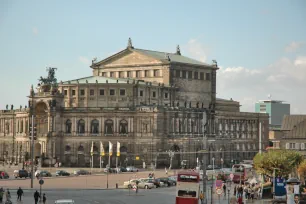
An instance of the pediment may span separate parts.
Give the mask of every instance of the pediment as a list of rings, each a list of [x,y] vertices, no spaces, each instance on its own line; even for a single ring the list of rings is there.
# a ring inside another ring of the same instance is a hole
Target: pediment
[[[97,63],[97,64],[100,68],[105,67],[114,67],[130,65],[142,65],[155,64],[159,64],[163,62],[158,59],[155,59],[155,58],[138,52],[130,49],[126,49],[116,54]]]

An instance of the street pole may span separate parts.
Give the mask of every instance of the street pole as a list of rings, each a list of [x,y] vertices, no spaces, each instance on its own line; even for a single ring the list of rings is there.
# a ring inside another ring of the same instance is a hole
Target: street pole
[[[32,128],[31,135],[31,188],[33,188],[33,184],[34,172],[34,116],[32,112],[31,120],[32,124],[31,123]]]
[[[211,185],[211,204],[213,204],[213,185]]]
[[[202,178],[203,184],[203,192],[205,196],[204,199],[205,197],[205,203],[207,203],[207,199],[206,184],[206,157],[205,159],[206,155],[204,152],[203,157],[203,168],[202,166],[203,172]]]

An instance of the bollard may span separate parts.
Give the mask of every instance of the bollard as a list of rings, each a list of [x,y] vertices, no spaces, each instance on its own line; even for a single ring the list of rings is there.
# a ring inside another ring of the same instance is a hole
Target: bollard
[[[116,189],[118,189],[118,183],[116,183]]]

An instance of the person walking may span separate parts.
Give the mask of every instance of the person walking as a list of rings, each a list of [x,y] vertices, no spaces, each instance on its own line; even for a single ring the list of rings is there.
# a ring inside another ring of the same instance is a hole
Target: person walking
[[[3,201],[3,198],[4,192],[2,187],[0,190],[0,203],[4,202]]]
[[[23,191],[20,186],[19,189],[17,191],[17,202],[18,200],[21,201],[21,198],[23,194]]]
[[[234,189],[234,194],[232,194],[236,197],[237,190],[237,186],[235,186]]]
[[[36,189],[36,192],[34,194],[34,198],[35,204],[39,203],[38,202],[38,198],[40,198],[40,195]]]
[[[223,187],[224,198],[225,196],[226,198],[226,184],[224,182]]]
[[[9,202],[11,198],[11,195],[9,189],[7,189],[6,194],[6,201]]]
[[[46,204],[46,196],[44,192],[43,197],[43,204]]]
[[[200,198],[201,204],[205,203],[204,202],[204,195],[202,191],[201,192],[199,196],[199,200]]]

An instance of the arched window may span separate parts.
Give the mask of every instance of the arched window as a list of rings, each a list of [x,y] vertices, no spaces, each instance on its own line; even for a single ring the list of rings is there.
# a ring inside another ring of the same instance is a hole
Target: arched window
[[[9,123],[6,123],[6,133],[9,134],[10,132],[10,127]]]
[[[125,120],[121,120],[120,123],[119,130],[120,134],[127,134],[128,132],[128,122]]]
[[[113,134],[113,121],[111,120],[106,120],[105,123],[105,134]]]
[[[84,148],[81,144],[78,148],[79,153],[80,152],[84,152]]]
[[[78,133],[83,134],[85,133],[85,121],[82,119],[78,121]]]
[[[95,119],[91,121],[91,133],[96,134],[100,133],[99,132],[99,121]]]
[[[23,126],[24,124],[22,119],[21,121],[20,125],[21,123],[20,129],[20,133],[23,133]]]
[[[71,148],[68,144],[67,146],[66,144],[65,151],[69,152],[71,149]]]
[[[66,122],[66,133],[70,134],[71,132],[72,123],[70,119],[69,118]]]

